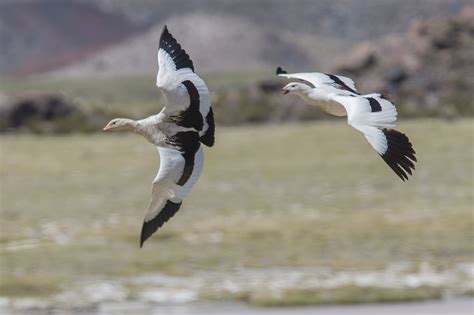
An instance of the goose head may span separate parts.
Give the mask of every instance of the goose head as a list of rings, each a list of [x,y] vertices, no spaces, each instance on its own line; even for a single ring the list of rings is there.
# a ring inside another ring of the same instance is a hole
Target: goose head
[[[112,120],[103,128],[103,131],[121,131],[132,130],[133,128],[133,120],[124,118],[116,118]]]
[[[291,82],[282,88],[283,94],[297,94],[308,91],[308,90],[312,88],[303,83],[297,82]]]

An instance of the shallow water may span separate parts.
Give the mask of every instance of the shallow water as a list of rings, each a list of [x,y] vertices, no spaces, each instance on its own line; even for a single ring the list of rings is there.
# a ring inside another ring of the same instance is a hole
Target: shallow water
[[[393,304],[376,304],[342,305],[310,307],[268,308],[256,308],[243,304],[196,304],[174,305],[155,305],[133,302],[107,303],[103,303],[98,306],[94,307],[78,309],[36,309],[17,311],[13,311],[0,307],[0,314],[5,315],[91,315],[119,315],[123,314],[146,315],[218,315],[306,315],[313,314],[336,315],[373,315],[377,314],[392,315],[419,315],[423,314],[436,315],[446,314],[455,315],[472,315],[474,312],[474,299],[455,299],[453,300],[434,301]]]

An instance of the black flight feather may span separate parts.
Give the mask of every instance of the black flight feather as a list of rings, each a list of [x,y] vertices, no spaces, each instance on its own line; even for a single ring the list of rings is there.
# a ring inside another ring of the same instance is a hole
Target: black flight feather
[[[162,210],[158,214],[158,215],[151,220],[143,223],[140,240],[140,247],[142,247],[144,242],[166,222],[172,217],[173,217],[180,207],[182,203],[175,203],[171,201],[167,201],[164,206]]]
[[[383,159],[392,170],[404,181],[408,179],[408,174],[412,175],[412,170],[416,169],[413,162],[417,161],[415,156],[416,152],[415,152],[411,143],[406,135],[393,129],[382,129],[383,132],[387,140],[387,149],[385,153],[380,155]]]
[[[286,70],[285,72],[281,67],[278,67],[276,70],[276,75],[283,74],[287,74]]]
[[[169,54],[176,66],[176,70],[183,68],[189,68],[194,71],[193,63],[189,56],[186,52],[171,34],[168,30],[166,24],[163,29],[162,33],[160,37],[160,48],[164,50]]]

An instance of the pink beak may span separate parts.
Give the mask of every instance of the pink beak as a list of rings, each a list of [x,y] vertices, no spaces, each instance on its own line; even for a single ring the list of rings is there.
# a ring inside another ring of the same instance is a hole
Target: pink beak
[[[282,88],[283,94],[288,94],[289,92],[290,91],[284,88]]]
[[[108,125],[106,126],[101,130],[106,131],[111,128],[108,128]]]

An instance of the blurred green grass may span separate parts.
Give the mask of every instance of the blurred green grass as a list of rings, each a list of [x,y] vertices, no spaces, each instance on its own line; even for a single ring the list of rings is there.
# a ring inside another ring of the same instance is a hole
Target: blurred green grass
[[[155,86],[156,76],[137,75],[135,76],[109,77],[99,78],[90,77],[84,78],[39,78],[35,77],[27,78],[0,77],[0,91],[8,95],[20,95],[26,92],[31,93],[60,93],[70,97],[85,110],[98,110],[109,113],[120,113],[135,118],[142,118],[148,114],[156,114],[157,110],[164,105],[160,90]],[[273,73],[256,72],[252,73],[244,72],[221,72],[216,71],[202,74],[202,75],[212,92],[232,85],[235,90],[241,88],[265,78],[272,77]]]
[[[362,136],[341,121],[238,128],[218,128],[215,148],[205,148],[206,161],[203,175],[179,212],[140,249],[139,234],[150,191],[150,184],[158,170],[159,158],[155,148],[137,135],[108,134],[57,136],[12,135],[0,137],[1,160],[0,273],[0,296],[50,294],[66,288],[71,282],[85,278],[108,278],[134,276],[146,272],[161,272],[185,276],[199,270],[227,271],[234,268],[284,266],[300,267],[328,266],[335,269],[366,270],[384,268],[393,261],[426,262],[438,268],[448,268],[457,263],[473,261],[473,191],[474,173],[473,119],[450,122],[437,120],[413,120],[399,125],[399,130],[407,133],[414,145],[419,160],[415,174],[408,182],[402,183],[375,153]]]
[[[9,131],[26,132],[41,134],[87,132],[99,131],[111,118],[122,117],[140,119],[155,114],[162,108],[164,100],[159,90],[155,85],[155,76],[140,76],[77,78],[70,78],[38,77],[24,78],[0,77],[0,96],[7,95],[7,103],[26,98],[35,101],[38,95],[48,94],[59,96],[66,101],[78,107],[79,112],[71,117],[47,121],[39,119],[29,119],[20,129],[15,129],[5,117],[0,117],[0,130],[5,129]],[[296,98],[282,98],[278,90],[279,83],[283,86],[284,81],[275,77],[273,72],[215,71],[201,74],[208,86],[212,96],[212,102],[216,123],[224,125],[238,125],[268,122],[295,121],[305,121],[330,117],[322,112],[308,106],[303,101]]]

